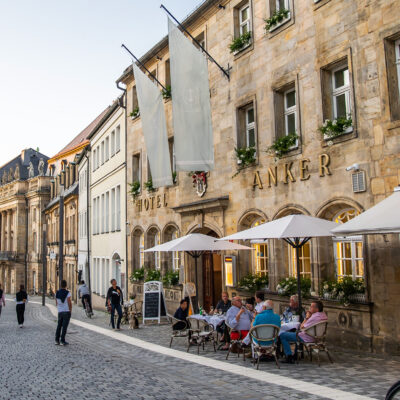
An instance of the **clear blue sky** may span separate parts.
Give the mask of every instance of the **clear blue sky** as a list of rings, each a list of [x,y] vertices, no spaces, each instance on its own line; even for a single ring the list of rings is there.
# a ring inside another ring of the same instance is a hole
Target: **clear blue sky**
[[[35,0],[0,0],[0,132],[3,144],[0,148],[0,166],[14,157],[24,148],[39,148],[42,153],[52,156],[90,123],[95,117],[121,93],[115,86],[115,81],[130,62],[129,55],[120,47],[123,42],[138,56],[142,55],[167,34],[167,19],[164,11],[159,8],[161,1],[177,18],[183,19],[203,0]]]

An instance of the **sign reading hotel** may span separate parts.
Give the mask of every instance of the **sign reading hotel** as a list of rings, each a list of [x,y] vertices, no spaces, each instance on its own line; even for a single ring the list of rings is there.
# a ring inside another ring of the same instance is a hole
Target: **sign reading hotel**
[[[136,200],[136,208],[138,212],[146,211],[167,207],[167,197],[166,193],[162,193],[164,194],[156,195],[147,198],[141,199]]]
[[[293,161],[273,166],[268,168],[266,175],[260,175],[259,171],[254,172],[253,189],[260,188],[258,189],[263,189],[265,184],[269,189],[273,186],[277,186],[279,181],[287,185],[290,182],[294,182],[298,179],[302,181],[308,180],[311,176],[309,171],[309,167],[311,160],[307,158],[303,158],[298,161],[298,174],[296,175],[294,171],[294,163]],[[330,162],[330,156],[327,154],[321,154],[319,157],[319,176],[322,177],[332,174],[329,168]]]

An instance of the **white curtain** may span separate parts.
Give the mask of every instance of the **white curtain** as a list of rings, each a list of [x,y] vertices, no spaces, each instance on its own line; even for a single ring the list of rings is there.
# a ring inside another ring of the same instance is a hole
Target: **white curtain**
[[[175,152],[176,156],[176,171],[208,171],[214,168],[214,152],[213,141],[207,59],[179,30],[169,18],[169,41],[171,76]]]
[[[150,166],[153,186],[154,188],[171,185],[173,184],[172,179],[171,167],[167,133],[166,122],[162,97],[161,92],[155,84],[133,63],[134,73],[141,119],[146,148]]]

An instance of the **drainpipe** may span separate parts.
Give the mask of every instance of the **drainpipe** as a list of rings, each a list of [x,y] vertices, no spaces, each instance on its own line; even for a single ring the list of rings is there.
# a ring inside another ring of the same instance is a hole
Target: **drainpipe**
[[[63,279],[63,267],[64,257],[63,253],[64,249],[64,198],[63,194],[64,190],[64,185],[60,185],[60,189],[59,210],[59,272],[59,289],[61,286],[61,282]]]
[[[86,169],[87,169],[86,191],[87,201],[86,225],[87,229],[87,263],[88,281],[90,296],[91,294],[91,283],[90,260],[90,237],[89,233],[90,225],[90,221],[89,217],[90,211],[89,206],[90,208],[90,199],[89,195],[90,185],[89,179],[90,173],[90,160],[88,156],[88,151],[92,150],[89,144],[85,152],[85,157],[87,161]]]
[[[28,233],[29,225],[29,213],[28,200],[29,199],[25,198],[25,209],[26,213],[25,218],[26,227],[25,234],[25,249],[24,272],[25,278],[24,280],[25,290],[28,291],[28,243],[29,231]]]

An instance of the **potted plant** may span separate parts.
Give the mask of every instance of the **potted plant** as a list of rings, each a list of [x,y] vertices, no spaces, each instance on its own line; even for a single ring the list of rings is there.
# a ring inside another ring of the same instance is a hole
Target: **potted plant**
[[[135,283],[140,282],[144,280],[145,272],[145,271],[144,267],[142,267],[138,269],[134,271],[133,271],[130,277],[130,281],[131,283]]]
[[[232,177],[233,178],[236,176],[246,167],[253,164],[256,160],[256,148],[254,147],[245,147],[243,148],[235,148],[235,153],[237,161],[238,166],[238,170],[237,171]]]
[[[244,33],[233,40],[229,47],[231,53],[236,53],[246,47],[250,44],[252,35],[250,31],[245,33]]]
[[[318,128],[321,133],[325,139],[331,139],[343,135],[343,134],[351,132],[352,124],[352,118],[350,115],[346,117],[340,117],[333,120],[326,119],[322,126]]]
[[[161,273],[160,270],[154,268],[150,268],[146,270],[145,282],[154,281],[159,281],[161,277]]]
[[[279,295],[284,296],[290,296],[298,293],[297,278],[295,277],[288,277],[280,280],[276,288]],[[304,298],[310,297],[311,283],[311,279],[302,277],[300,279],[301,293]]]
[[[274,143],[266,151],[272,154],[278,158],[280,158],[285,154],[292,150],[296,144],[299,137],[296,133],[291,133],[289,134],[276,139]]]
[[[289,10],[285,9],[280,9],[274,11],[270,18],[264,20],[266,24],[264,29],[268,32],[274,27],[285,19],[288,18],[289,14]]]
[[[256,291],[268,286],[269,280],[268,275],[264,275],[254,274],[250,273],[240,279],[237,285],[237,288],[248,291],[248,292],[255,293]]]
[[[164,88],[166,89],[162,89],[162,95],[164,99],[170,99],[172,96],[172,90],[170,85],[168,85]]]
[[[323,282],[321,290],[322,297],[326,299],[335,300],[339,301],[345,305],[356,302],[361,302],[365,301],[365,284],[364,280],[360,278],[353,280],[352,277],[344,277],[336,281],[327,281]]]
[[[148,181],[144,183],[144,185],[147,191],[150,193],[155,191],[155,188],[153,186],[152,178],[148,178],[150,179]]]
[[[137,108],[134,108],[132,112],[130,114],[131,119],[133,120],[140,116],[140,112],[139,107],[135,107]]]
[[[179,271],[167,271],[164,276],[163,275],[162,281],[165,286],[173,286],[178,285],[179,281]]]
[[[141,185],[139,181],[134,181],[134,182],[129,184],[130,188],[129,192],[132,196],[135,199],[140,193]]]

